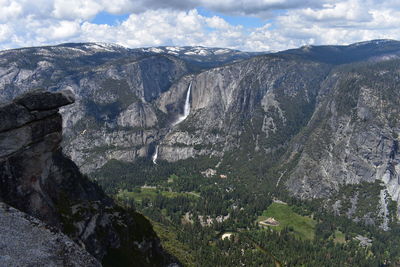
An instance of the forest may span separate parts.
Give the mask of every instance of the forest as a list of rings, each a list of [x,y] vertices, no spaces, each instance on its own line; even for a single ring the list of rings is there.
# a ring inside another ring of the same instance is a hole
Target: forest
[[[98,183],[122,205],[139,211],[151,220],[163,246],[185,266],[375,266],[395,266],[400,263],[400,227],[395,223],[391,223],[389,231],[383,231],[374,225],[366,225],[361,222],[357,223],[343,216],[335,216],[333,212],[325,207],[323,200],[303,201],[292,197],[286,192],[276,189],[268,178],[263,179],[250,172],[243,176],[243,171],[238,175],[232,170],[227,170],[226,179],[218,174],[212,177],[206,177],[202,171],[217,162],[215,158],[200,158],[171,163],[160,161],[157,166],[147,159],[133,164],[111,161],[91,177]],[[276,226],[264,226],[259,222],[271,216],[280,224]],[[229,233],[229,237],[222,239],[224,233]],[[218,172],[224,172],[223,167]],[[366,188],[376,188],[372,186]]]

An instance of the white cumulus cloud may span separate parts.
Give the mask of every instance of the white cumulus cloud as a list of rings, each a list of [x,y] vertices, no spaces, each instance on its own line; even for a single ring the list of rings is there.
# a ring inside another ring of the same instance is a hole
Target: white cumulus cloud
[[[400,23],[400,1],[395,0],[245,0],[115,0],[0,0],[0,49],[40,45],[55,44],[63,42],[92,42],[97,41],[115,43],[130,47],[169,45],[196,45],[226,47],[255,51],[287,49],[307,44],[343,44],[381,38],[400,39],[400,32],[397,27]],[[110,25],[105,24],[101,25],[91,22],[100,12],[128,15],[121,22]],[[234,25],[222,15],[237,15],[255,17],[265,24],[258,27],[240,25],[240,19]],[[213,13],[205,15],[196,9],[200,7]]]

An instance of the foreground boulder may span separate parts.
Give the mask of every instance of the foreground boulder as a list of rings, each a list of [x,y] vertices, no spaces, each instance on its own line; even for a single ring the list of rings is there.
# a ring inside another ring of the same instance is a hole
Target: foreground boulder
[[[62,138],[62,119],[58,111],[59,107],[73,103],[75,99],[70,91],[51,93],[39,90],[20,96],[11,103],[0,106],[0,117],[1,121],[0,130],[0,200],[24,212],[41,220],[52,227],[59,229],[101,262],[105,266],[160,266],[167,265],[173,262],[171,258],[161,247],[159,241],[148,220],[141,215],[131,210],[126,210],[119,207],[95,184],[82,175],[74,163],[63,155],[60,145]]]

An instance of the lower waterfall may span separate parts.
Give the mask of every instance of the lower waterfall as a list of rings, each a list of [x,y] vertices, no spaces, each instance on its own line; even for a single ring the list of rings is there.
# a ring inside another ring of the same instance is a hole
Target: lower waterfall
[[[152,160],[154,164],[157,164],[158,152],[159,145],[157,145],[155,149],[155,152],[152,157]]]

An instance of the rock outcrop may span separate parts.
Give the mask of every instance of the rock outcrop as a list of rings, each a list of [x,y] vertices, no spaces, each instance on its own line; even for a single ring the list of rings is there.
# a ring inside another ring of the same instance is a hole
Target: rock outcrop
[[[93,267],[100,267],[101,263],[97,260],[85,250],[74,242],[68,237],[57,230],[48,226],[41,221],[18,210],[11,207],[4,203],[0,202],[0,266],[49,266]]]
[[[11,206],[37,218],[51,226],[59,229],[101,262],[105,266],[159,266],[166,265],[172,261],[171,257],[163,251],[149,221],[139,214],[133,211],[120,208],[95,184],[82,175],[74,163],[63,155],[60,144],[62,140],[62,116],[57,112],[59,107],[73,103],[74,97],[71,91],[61,91],[54,93],[39,90],[30,92],[17,98],[13,102],[0,106],[0,117],[2,122],[0,129],[0,199]],[[25,225],[19,225],[27,231]]]

